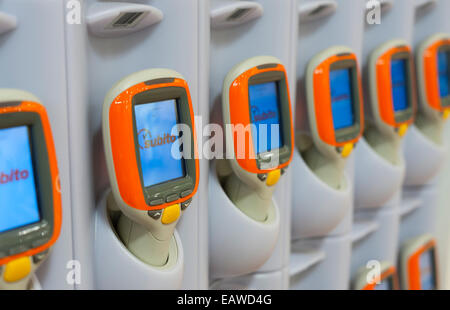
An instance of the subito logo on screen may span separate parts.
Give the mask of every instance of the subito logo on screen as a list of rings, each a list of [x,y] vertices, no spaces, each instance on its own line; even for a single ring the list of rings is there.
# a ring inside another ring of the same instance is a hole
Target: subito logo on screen
[[[0,175],[0,185],[2,185],[10,183],[28,179],[29,175],[29,171],[27,170],[12,169],[10,173],[1,172]]]
[[[163,134],[163,136],[159,135],[155,138],[152,138],[151,132],[149,130],[145,129],[141,129],[138,133],[138,142],[141,149],[147,149],[173,143],[177,140],[178,136],[171,135],[168,133]]]
[[[277,117],[277,112],[269,110],[267,111],[261,112],[258,106],[251,106],[251,112],[253,116],[254,122],[259,122],[275,118]]]

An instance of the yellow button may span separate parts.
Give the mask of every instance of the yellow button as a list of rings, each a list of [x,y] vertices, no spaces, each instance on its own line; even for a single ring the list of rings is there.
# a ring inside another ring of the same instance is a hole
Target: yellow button
[[[443,114],[443,116],[444,120],[448,119],[450,115],[450,109],[446,109]]]
[[[28,276],[31,271],[31,261],[29,257],[23,257],[10,262],[6,265],[6,267],[4,273],[4,281],[7,282],[11,283],[12,282],[16,282],[21,280]]]
[[[342,157],[346,158],[351,155],[351,154],[353,150],[353,144],[351,143],[349,143],[345,145],[342,150],[342,154],[341,152]]]
[[[268,173],[266,184],[269,186],[273,186],[277,184],[280,178],[281,174],[281,170],[279,169],[277,170],[275,170]]]
[[[400,137],[402,137],[407,133],[408,129],[408,125],[407,124],[403,124],[399,127],[398,131],[398,135],[399,133]]]
[[[163,224],[170,224],[174,222],[179,218],[181,213],[179,204],[178,204],[167,207],[163,210],[162,221]]]

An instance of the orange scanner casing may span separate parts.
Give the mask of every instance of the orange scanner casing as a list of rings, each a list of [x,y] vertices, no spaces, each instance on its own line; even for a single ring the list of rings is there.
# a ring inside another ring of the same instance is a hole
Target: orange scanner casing
[[[198,189],[199,179],[199,167],[196,136],[194,120],[194,114],[189,89],[186,81],[176,78],[172,82],[157,84],[147,85],[143,82],[135,85],[124,91],[116,97],[110,106],[109,115],[109,123],[111,142],[111,147],[117,183],[122,200],[129,206],[136,209],[148,211],[153,210],[160,210],[175,204],[181,203],[193,197]],[[189,195],[172,202],[163,204],[156,206],[149,206],[145,200],[135,150],[136,143],[133,122],[133,109],[132,100],[135,95],[142,92],[157,88],[164,88],[167,87],[176,87],[185,89],[189,104],[190,115],[192,122],[192,134],[194,141],[196,180],[193,192]]]
[[[407,263],[408,281],[408,285],[410,290],[422,290],[421,281],[421,276],[420,259],[421,255],[429,250],[436,248],[436,240],[431,240],[420,248],[412,255],[410,257]],[[438,276],[437,271],[435,275],[436,279],[436,283],[440,283],[437,278]],[[434,263],[437,268],[436,254],[434,257],[435,260]]]
[[[438,53],[439,49],[443,46],[450,45],[450,39],[443,39],[431,45],[424,51],[423,56],[423,73],[424,71],[426,98],[428,103],[431,108],[440,112],[444,112],[447,107],[442,106],[439,88],[438,60]]]
[[[389,50],[378,58],[376,65],[376,80],[377,86],[378,102],[381,120],[385,123],[395,128],[397,128],[404,124],[410,124],[414,122],[414,116],[417,109],[416,95],[411,92],[410,96],[412,96],[411,101],[413,108],[413,112],[411,116],[407,121],[401,122],[397,122],[395,118],[394,103],[393,99],[392,86],[391,64],[392,58],[395,54],[406,52],[410,55],[409,58],[410,71],[412,76],[411,79],[412,89],[415,90],[415,78],[413,78],[414,74],[413,58],[411,53],[411,49],[407,46],[400,47],[396,47]]]
[[[231,84],[229,91],[230,119],[230,124],[234,126],[243,125],[245,128],[251,124],[250,114],[249,93],[249,79],[255,75],[267,72],[282,72],[285,78],[289,103],[289,109],[291,140],[290,156],[289,160],[269,170],[260,170],[255,159],[256,155],[251,132],[245,136],[245,150],[249,152],[243,158],[239,158],[236,155],[236,160],[241,168],[248,172],[258,174],[267,173],[274,170],[281,169],[289,165],[292,160],[294,145],[294,134],[292,122],[292,114],[288,81],[286,71],[283,65],[277,64],[276,66],[272,66],[269,68],[262,68],[254,67],[246,71],[236,78]],[[238,154],[239,149],[243,146],[237,145],[236,132],[234,132],[234,154]]]
[[[44,106],[36,102],[26,101],[22,101],[19,105],[0,108],[0,114],[4,114],[26,112],[34,113],[38,115],[42,123],[48,156],[52,184],[53,204],[53,228],[52,235],[48,242],[37,247],[18,254],[0,259],[0,265],[3,265],[13,260],[23,257],[30,257],[46,250],[52,246],[57,240],[60,234],[62,222],[62,203],[61,199],[59,175],[56,153],[50,123]]]
[[[315,111],[318,134],[322,141],[332,146],[339,147],[343,147],[349,143],[356,144],[364,132],[364,112],[362,90],[360,74],[358,68],[358,64],[355,68],[358,80],[359,87],[360,109],[360,132],[358,136],[352,140],[339,142],[336,140],[332,110],[330,75],[330,68],[332,64],[339,61],[352,60],[357,64],[357,58],[354,53],[331,56],[315,68],[313,75],[314,98],[315,106]]]
[[[393,290],[398,290],[399,288],[398,280],[397,275],[396,268],[393,266],[391,266],[391,267],[384,271],[380,276],[380,282],[390,277],[392,277],[392,280]],[[377,284],[375,283],[370,283],[372,284],[368,284],[361,290],[375,290]]]

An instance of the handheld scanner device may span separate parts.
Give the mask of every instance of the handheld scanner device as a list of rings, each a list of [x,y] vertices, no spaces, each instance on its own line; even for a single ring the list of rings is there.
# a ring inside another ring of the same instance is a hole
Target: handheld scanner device
[[[426,40],[419,47],[417,55],[418,76],[420,107],[424,114],[437,120],[446,119],[450,114],[450,93],[449,89],[450,59],[450,35],[442,34],[437,34]]]
[[[383,44],[374,50],[369,57],[367,69],[367,92],[370,98],[366,102],[366,112],[367,120],[365,128],[364,136],[366,140],[376,152],[392,164],[397,165],[401,163],[401,140],[406,133],[409,127],[414,121],[416,106],[414,67],[413,58],[410,48],[406,42],[402,40],[392,40]]]
[[[434,290],[438,289],[438,269],[436,247],[436,240],[430,235],[424,235],[407,242],[402,248],[400,257],[402,286],[403,289],[412,290]]]
[[[358,273],[353,285],[353,290],[399,290],[398,278],[396,268],[387,262],[380,262],[380,271],[379,278],[369,279],[369,278],[375,270],[364,267]]]
[[[237,65],[229,72],[224,81],[222,103],[223,117],[225,126],[227,157],[233,172],[225,184],[225,189],[229,197],[237,207],[250,217],[258,221],[264,221],[268,215],[268,210],[272,202],[272,195],[277,183],[292,159],[294,142],[288,82],[285,68],[277,58],[265,56],[259,56],[244,61]]]
[[[47,255],[49,249],[56,241],[59,235],[61,227],[61,197],[59,188],[59,177],[55,149],[50,125],[45,108],[40,104],[38,99],[28,92],[10,89],[0,89],[0,264],[0,289],[28,289],[31,275]]]
[[[416,124],[424,133],[435,141],[441,143],[442,128],[444,121],[450,116],[450,94],[449,90],[450,58],[450,35],[446,34],[436,34],[427,39],[420,45],[416,54],[419,108]]]
[[[312,170],[324,181],[333,187],[339,188],[342,177],[344,160],[351,154],[363,131],[364,118],[361,82],[356,55],[348,47],[336,46],[328,49],[315,56],[308,64],[306,71],[306,92],[307,108],[311,133],[315,147],[308,149],[305,154],[305,160]]]
[[[126,77],[115,85],[106,96],[103,108],[103,134],[106,159],[112,190],[113,202],[122,212],[118,225],[118,232],[125,245],[140,259],[152,265],[162,266],[167,262],[168,251],[175,227],[181,214],[190,204],[199,184],[199,171],[193,109],[188,84],[180,74],[174,71],[165,69],[151,69],[138,72]]]
[[[371,120],[375,126],[383,135],[396,139],[404,136],[406,133],[410,124],[413,123],[416,106],[414,91],[415,85],[413,57],[410,48],[406,42],[399,40],[392,40],[382,45],[374,51],[370,56],[369,63],[369,78],[370,108],[368,112],[372,115]]]

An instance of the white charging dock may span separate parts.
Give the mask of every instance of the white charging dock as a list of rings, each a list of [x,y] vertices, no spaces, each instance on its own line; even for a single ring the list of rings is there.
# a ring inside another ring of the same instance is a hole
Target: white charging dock
[[[429,182],[437,175],[445,160],[446,150],[445,146],[439,146],[422,134],[416,126],[412,126],[405,138],[404,148],[404,152],[406,154],[406,165],[405,186],[414,186],[423,185]]]
[[[280,229],[280,214],[274,199],[272,205],[268,212],[268,216],[265,222],[259,222],[249,217],[236,207],[228,197],[223,188],[220,181],[226,175],[217,172],[216,165],[216,161],[211,164],[209,180],[209,197],[210,201],[209,214],[209,227],[210,279],[216,279],[234,277],[239,276],[257,271],[271,256],[277,243]]]
[[[342,188],[338,190],[331,187],[319,178],[307,165],[299,152],[295,149],[293,161],[291,165],[295,187],[293,191],[292,212],[292,238],[290,262],[290,289],[346,289],[349,276],[349,264],[351,252],[351,242],[352,198],[353,193],[352,184],[347,172],[343,173]]]
[[[352,250],[350,280],[355,281],[358,272],[371,261],[386,261],[395,267],[397,256],[399,228],[399,213],[401,202],[402,185],[405,173],[405,162],[402,154],[399,155],[395,164],[384,158],[374,150],[364,138],[361,139],[355,152],[355,188],[354,217],[352,231]]]
[[[355,203],[355,209],[376,208],[381,207],[394,197],[402,185],[405,173],[405,165],[403,156],[400,157],[398,166],[393,164],[382,157],[369,145],[365,139],[361,139],[355,152]]]
[[[293,183],[296,187],[293,191],[292,212],[292,240],[317,237],[327,235],[333,231],[342,221],[351,208],[352,202],[352,197],[351,184],[346,174],[342,183],[347,185],[340,190],[333,189],[319,178],[306,164],[297,150],[295,150],[291,168],[293,172]]]
[[[181,241],[177,232],[175,231],[169,250],[169,257],[166,265],[159,267],[151,266],[143,262],[133,255],[124,245],[118,236],[114,227],[114,217],[108,209],[107,204],[107,195],[104,195],[97,208],[95,218],[95,258],[94,267],[96,275],[96,279],[95,288],[105,290],[116,290],[120,289],[133,290],[167,290],[180,289],[182,284],[183,277],[184,255]]]

